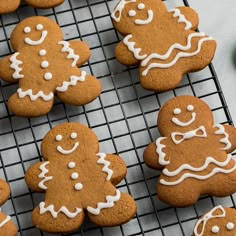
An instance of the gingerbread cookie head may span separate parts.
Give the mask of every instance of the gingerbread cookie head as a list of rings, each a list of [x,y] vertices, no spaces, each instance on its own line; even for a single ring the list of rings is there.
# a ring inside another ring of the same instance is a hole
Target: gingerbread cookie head
[[[33,47],[45,45],[45,46],[52,45],[56,43],[62,39],[62,34],[61,30],[57,24],[48,18],[38,16],[34,17],[28,18],[20,22],[16,27],[12,33],[11,38],[11,42],[13,49],[17,51],[26,46]]]
[[[220,205],[216,207],[215,207],[210,211],[200,218],[197,222],[194,229],[194,236],[232,236],[236,235],[236,210],[231,208],[225,208]]]
[[[187,96],[182,96],[176,97],[172,99],[165,103],[163,107],[160,109],[158,117],[158,126],[160,133],[164,136],[169,136],[173,131],[184,132],[190,130],[194,130],[199,127],[203,125],[206,127],[213,127],[213,116],[211,111],[208,105],[199,99],[195,97],[185,95]]]
[[[99,148],[98,145],[98,141],[96,136],[90,129],[83,125],[76,123],[71,123],[67,124],[63,124],[57,126],[48,133],[45,137],[42,142],[42,153],[45,159],[50,161],[62,158],[76,158],[86,152],[97,153]]]

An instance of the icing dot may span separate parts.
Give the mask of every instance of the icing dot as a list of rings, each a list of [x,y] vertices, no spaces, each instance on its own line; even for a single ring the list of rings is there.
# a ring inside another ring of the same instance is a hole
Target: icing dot
[[[52,78],[52,73],[48,72],[44,74],[44,79],[47,80],[51,80]]]
[[[187,108],[188,111],[193,111],[194,110],[194,106],[192,105],[188,105]]]
[[[47,52],[45,51],[47,50],[43,49],[39,51],[39,55],[41,56],[45,56]]]
[[[43,68],[47,68],[49,66],[49,62],[47,61],[42,61],[41,66]]]
[[[74,168],[76,164],[74,163],[76,162],[69,162],[68,164],[68,168],[72,169],[73,168]]]
[[[232,222],[228,222],[230,223],[227,223],[226,228],[229,230],[233,230],[234,228],[234,224]]]
[[[219,231],[219,227],[217,226],[213,226],[211,231],[213,232],[211,233],[218,233]]]
[[[84,187],[83,186],[81,183],[77,183],[75,186],[76,191],[77,190],[80,190]]]
[[[138,9],[141,10],[145,8],[145,4],[141,3],[139,4],[138,5]]]
[[[56,137],[56,141],[61,141],[62,139],[62,135],[57,135]]]
[[[43,25],[42,24],[38,24],[36,27],[37,30],[42,30],[43,29]]]
[[[174,109],[173,113],[176,115],[181,113],[181,109],[177,108],[175,109]]]
[[[71,178],[75,180],[76,179],[79,177],[79,174],[75,172],[71,174]]]
[[[24,30],[25,33],[30,33],[31,32],[31,28],[29,27],[25,27]]]
[[[77,133],[73,132],[72,134],[71,132],[71,138],[73,139],[77,138]]]
[[[128,13],[130,17],[132,17],[136,15],[136,11],[134,10],[130,10]]]

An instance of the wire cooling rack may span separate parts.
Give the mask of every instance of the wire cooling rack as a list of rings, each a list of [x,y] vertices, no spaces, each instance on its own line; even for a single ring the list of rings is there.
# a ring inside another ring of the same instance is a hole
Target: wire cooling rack
[[[128,170],[126,179],[118,185],[120,190],[131,194],[136,201],[138,209],[137,214],[129,223],[118,227],[108,228],[99,228],[86,221],[78,231],[68,235],[102,235],[113,236],[126,235],[171,236],[192,235],[194,224],[199,216],[210,209],[215,205],[220,204],[230,207],[235,207],[234,196],[221,199],[204,196],[193,206],[181,209],[173,208],[159,201],[156,196],[156,183],[159,172],[147,168],[143,162],[143,152],[146,146],[158,137],[156,120],[159,109],[164,102],[173,97],[184,94],[194,95],[204,100],[212,109],[216,123],[226,123],[233,124],[214,68],[212,64],[201,72],[186,75],[181,84],[175,90],[158,94],[142,89],[138,80],[138,74],[137,67],[127,67],[119,64],[114,57],[114,48],[121,38],[112,26],[110,14],[118,1],[94,0],[65,0],[64,4],[54,9],[46,10],[36,10],[23,3],[15,13],[0,16],[0,57],[4,57],[12,53],[9,41],[10,34],[17,23],[24,18],[35,15],[42,15],[50,17],[58,23],[63,31],[65,40],[70,40],[79,38],[87,42],[90,46],[92,55],[90,61],[82,69],[96,75],[103,85],[103,91],[100,97],[90,104],[83,107],[74,107],[56,101],[52,111],[46,116],[32,119],[16,117],[9,112],[6,105],[7,99],[16,89],[16,85],[1,83],[0,90],[0,177],[7,180],[11,187],[11,197],[1,209],[12,217],[19,229],[18,235],[30,236],[35,235],[49,235],[34,228],[31,221],[31,213],[34,207],[43,199],[43,195],[30,192],[24,181],[24,173],[30,165],[42,159],[40,152],[40,144],[45,134],[54,126],[60,123],[71,121],[77,121],[87,125],[97,134],[100,142],[100,151],[108,153],[117,153],[123,157],[126,162]],[[187,0],[169,0],[164,2],[169,9],[181,5],[188,5]]]

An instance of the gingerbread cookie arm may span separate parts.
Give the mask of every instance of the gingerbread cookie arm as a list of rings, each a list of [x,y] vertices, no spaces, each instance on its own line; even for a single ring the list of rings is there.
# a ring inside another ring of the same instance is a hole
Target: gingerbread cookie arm
[[[21,69],[19,66],[21,62],[21,61],[17,59],[17,56],[20,55],[16,53],[12,55],[11,55],[0,60],[0,79],[1,79],[9,83],[18,83],[18,81],[23,75],[20,74]]]
[[[2,179],[0,179],[0,206],[4,204],[7,200],[10,194],[10,188],[6,181]]]
[[[157,146],[155,142],[152,142],[154,143],[149,144],[147,148],[145,149],[144,154],[144,161],[146,165],[153,169],[157,169],[160,170],[164,168],[164,166],[162,166],[159,162],[159,155],[156,150],[157,150]]]
[[[47,181],[51,180],[54,177],[50,176],[49,175],[48,171],[49,172],[48,168],[49,166],[49,162],[47,161],[43,161],[45,162],[39,162],[31,166],[27,171],[25,175],[25,179],[26,183],[30,189],[36,192],[46,192],[44,191],[48,188],[45,185]]]
[[[90,50],[88,46],[85,42],[77,40],[72,40],[74,41],[69,41],[70,46],[74,51],[75,54],[80,56],[79,57],[79,58],[76,64],[78,65],[76,66],[80,66],[82,65],[89,60],[90,56]]]
[[[126,175],[127,170],[126,165],[123,159],[120,157],[116,155],[111,154],[107,154],[106,157],[106,161],[110,162],[109,168],[111,169],[113,173],[112,174],[111,181],[113,185],[116,185],[124,179]]]
[[[192,26],[191,27],[192,30],[196,30],[198,26],[199,22],[199,18],[197,12],[195,12],[192,8],[184,6],[180,6],[182,7],[177,7],[177,9],[179,9],[181,13],[182,14],[184,15],[187,21],[191,22]]]
[[[116,47],[115,52],[115,53],[117,60],[122,64],[130,66],[133,65],[137,65],[139,62],[134,56],[133,54],[123,42],[122,40],[121,43],[120,41]]]

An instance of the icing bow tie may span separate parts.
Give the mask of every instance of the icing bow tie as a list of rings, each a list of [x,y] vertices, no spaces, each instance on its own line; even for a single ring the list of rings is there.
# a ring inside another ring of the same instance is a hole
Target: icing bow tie
[[[200,126],[200,127],[194,130],[189,131],[185,133],[175,132],[171,133],[171,137],[174,143],[177,144],[181,143],[182,142],[187,139],[189,139],[195,137],[207,137],[207,134],[204,126]]]
[[[226,215],[224,208],[220,205],[214,208],[209,212],[203,216],[203,217],[199,219],[194,229],[194,234],[197,236],[202,236],[204,233],[206,225],[208,221],[214,218],[224,218]],[[202,226],[200,229],[199,226],[202,225]],[[200,232],[200,234],[198,230],[201,229]]]

